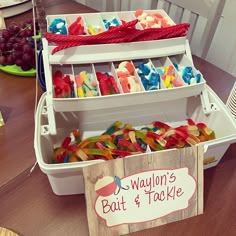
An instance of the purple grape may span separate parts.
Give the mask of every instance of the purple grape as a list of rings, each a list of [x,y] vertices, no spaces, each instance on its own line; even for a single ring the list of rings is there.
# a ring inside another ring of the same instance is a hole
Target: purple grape
[[[0,43],[0,50],[3,52],[7,51],[6,50],[6,43]]]
[[[12,37],[8,39],[8,43],[15,43],[16,41],[15,37]]]
[[[0,38],[0,43],[6,43],[6,39],[5,39],[1,37]]]
[[[24,64],[22,60],[20,59],[16,59],[15,64],[20,67]]]
[[[21,51],[15,51],[15,55],[17,59],[18,58],[21,59],[23,55],[23,52]]]
[[[6,58],[6,61],[7,65],[13,65],[14,63],[14,61],[12,55],[8,55]]]
[[[0,65],[10,65],[15,64],[20,67],[24,70],[28,70],[36,67],[35,60],[35,42],[32,37],[34,33],[34,28],[39,29],[38,23],[36,21],[34,26],[34,24],[32,19],[19,23],[13,22],[6,28],[8,29],[3,30],[0,36]],[[41,45],[41,40],[38,40],[37,45]]]
[[[32,31],[28,29],[29,30],[25,30],[25,33],[26,37],[30,37],[33,36],[33,32]]]
[[[13,29],[13,31],[15,34],[19,33],[20,29],[20,27],[16,25],[15,25]]]
[[[6,50],[9,51],[13,49],[13,44],[9,42],[7,42],[6,45]]]
[[[2,55],[0,57],[0,64],[2,65],[6,65],[6,57]]]
[[[22,47],[21,46],[19,43],[14,43],[13,45],[13,49],[17,51],[17,50],[21,50]]]
[[[32,67],[28,64],[23,64],[21,67],[22,70],[27,71],[31,69]]]
[[[25,44],[24,44],[22,48],[23,50],[23,52],[27,53],[32,50],[32,47],[27,43]]]
[[[32,59],[31,55],[30,55],[26,53],[24,53],[22,57],[23,62],[30,63]]]
[[[2,38],[6,39],[7,41],[11,36],[11,35],[9,31],[7,30],[3,30],[2,34]]]

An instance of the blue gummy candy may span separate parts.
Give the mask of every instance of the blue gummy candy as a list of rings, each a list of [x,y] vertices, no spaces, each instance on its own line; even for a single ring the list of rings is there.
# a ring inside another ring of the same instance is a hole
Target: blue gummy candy
[[[177,71],[179,71],[179,67],[177,63],[173,63],[174,66]]]
[[[141,80],[143,85],[146,91],[147,89],[148,91],[148,85],[149,87],[148,81],[144,75],[140,75]]]
[[[199,73],[198,73],[195,75],[196,83],[199,83],[201,81],[202,75]]]
[[[53,33],[67,34],[67,30],[65,26],[65,20],[59,19],[54,19],[50,26],[49,27],[49,31]],[[59,29],[57,28],[57,24],[60,24],[58,23],[63,23],[64,25],[63,27]]]
[[[149,75],[149,85],[153,86],[157,86],[159,84],[160,80],[160,75],[154,72],[151,72]]]
[[[192,73],[192,67],[187,66],[186,69],[188,72],[188,73]]]
[[[67,34],[67,30],[65,26],[64,26],[59,30],[60,34],[65,34],[66,35]]]
[[[120,25],[118,20],[115,18],[113,18],[111,22],[113,25],[118,26]]]
[[[151,86],[147,89],[150,90],[157,90],[159,88],[156,86]]]
[[[106,22],[105,24],[105,28],[108,29],[110,26],[111,25],[110,22]]]
[[[183,76],[187,74],[192,73],[192,69],[189,68],[191,67],[185,67],[182,72],[182,74]]]
[[[138,64],[138,68],[143,72],[143,74],[147,75],[150,73],[150,69],[148,65],[147,67],[147,65],[143,63],[139,65]]]
[[[191,75],[186,74],[182,76],[182,77],[185,82],[185,83],[190,84],[190,81],[192,77]]]

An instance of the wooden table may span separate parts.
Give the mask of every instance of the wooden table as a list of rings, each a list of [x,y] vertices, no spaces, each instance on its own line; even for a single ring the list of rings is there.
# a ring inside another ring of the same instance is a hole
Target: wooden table
[[[33,141],[34,135],[34,118],[36,90],[39,95],[42,93],[40,88],[36,88],[36,82],[35,78],[26,78],[13,76],[0,72],[0,111],[2,111],[5,121],[5,126],[0,128],[0,148],[1,152],[0,173],[0,227],[8,228],[23,236],[88,236],[88,231],[84,195],[64,196],[55,196],[52,191],[46,175],[41,172],[37,166],[33,172],[29,177],[29,171],[35,161]],[[235,203],[236,191],[235,185],[236,181],[236,144],[232,144],[227,151],[219,165],[204,172],[204,206],[205,204],[204,214],[196,217],[147,230],[131,234],[135,236],[148,235],[158,235],[173,236],[184,235],[188,236],[209,235],[213,236],[224,235],[231,236],[235,235],[236,229],[236,205]],[[203,74],[207,82],[222,99],[225,102],[235,81],[235,78],[211,64],[195,56],[193,57],[195,65]],[[51,0],[47,10],[47,14],[60,13],[76,13],[89,12],[94,11],[87,7],[70,1],[61,0],[57,5],[53,5]],[[6,20],[7,25],[11,21],[21,20],[32,17],[32,11],[20,15]]]

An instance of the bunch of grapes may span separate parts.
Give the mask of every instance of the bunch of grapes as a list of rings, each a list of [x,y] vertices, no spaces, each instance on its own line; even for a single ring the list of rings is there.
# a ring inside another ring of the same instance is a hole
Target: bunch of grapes
[[[35,45],[33,37],[34,33],[34,25],[33,20],[29,20],[21,23],[17,23],[13,22],[6,28],[8,29],[3,30],[0,39],[0,65],[15,65],[19,66],[22,70],[26,71],[35,68]]]

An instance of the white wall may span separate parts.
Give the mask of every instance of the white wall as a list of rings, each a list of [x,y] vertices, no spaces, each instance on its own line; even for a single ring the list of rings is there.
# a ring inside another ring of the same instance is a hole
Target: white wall
[[[215,35],[210,49],[208,55],[206,59],[210,62],[221,68],[231,74],[236,76],[236,29],[235,25],[236,19],[236,0],[226,0],[226,4],[220,21]],[[74,0],[76,1],[89,6],[100,11],[112,11],[132,9],[134,10],[139,8],[143,9],[147,9],[150,5],[151,0],[139,0],[131,1],[131,4],[129,6],[129,1],[123,1],[122,5],[120,5],[120,0]],[[197,55],[197,43],[198,39],[196,36],[195,42],[192,43],[191,47],[192,53]],[[203,18],[202,25],[206,24],[205,23]],[[201,31],[201,24],[199,27],[199,31]],[[111,3],[106,6],[106,2]]]
[[[223,13],[223,15],[217,29],[216,33],[214,37],[213,42],[207,57],[207,60],[221,68],[227,71],[231,74],[235,76],[236,76],[236,29],[235,25],[236,19],[236,0],[226,0],[226,4]]]

